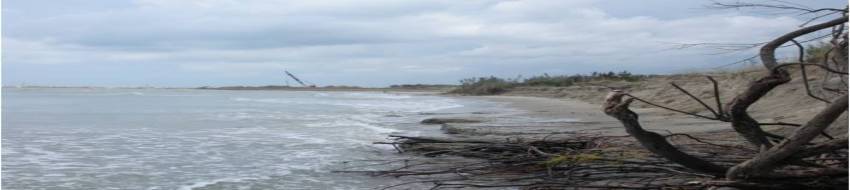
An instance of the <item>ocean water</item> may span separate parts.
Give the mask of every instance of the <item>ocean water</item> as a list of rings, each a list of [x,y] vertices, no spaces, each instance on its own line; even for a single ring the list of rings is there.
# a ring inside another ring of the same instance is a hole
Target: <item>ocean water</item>
[[[404,179],[331,172],[345,165],[345,161],[400,159],[406,158],[387,145],[376,145],[371,142],[385,140],[388,134],[398,133],[407,134],[435,133],[438,127],[418,125],[421,119],[438,114],[509,111],[500,103],[436,96],[371,92],[224,91],[206,90],[122,89],[25,89],[5,88],[2,95],[2,189],[367,189],[404,182]]]

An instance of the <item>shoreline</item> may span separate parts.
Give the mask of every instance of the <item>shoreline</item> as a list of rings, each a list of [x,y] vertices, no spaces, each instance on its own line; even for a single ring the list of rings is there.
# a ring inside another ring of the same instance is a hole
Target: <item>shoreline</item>
[[[301,87],[281,88],[262,88],[258,87],[244,88],[210,88],[188,87],[87,87],[83,86],[79,87],[61,87],[39,86],[18,87],[8,86],[4,86],[1,88],[5,90],[10,89],[115,89],[138,90],[208,90],[231,91],[294,91],[317,92],[400,92],[404,93],[408,92],[412,93],[435,94],[441,94],[447,92],[447,89],[435,88],[370,88],[332,87],[305,88]]]
[[[647,163],[656,163],[660,167],[670,167],[674,171],[681,169],[653,156],[633,137],[628,135],[619,121],[603,113],[600,105],[569,98],[514,96],[499,95],[495,96],[454,96],[461,100],[482,100],[518,111],[489,112],[482,114],[474,113],[453,115],[434,115],[422,121],[432,125],[421,125],[428,128],[437,129],[436,133],[415,135],[391,134],[388,141],[374,143],[392,145],[399,153],[412,156],[404,163],[417,166],[367,172],[371,175],[398,177],[412,175],[421,175],[431,181],[457,182],[459,187],[476,187],[479,183],[484,187],[525,187],[531,184],[571,187],[590,187],[594,189],[617,188],[624,184],[634,183],[660,175],[677,176],[658,181],[665,184],[686,185],[686,181],[705,180],[706,175],[684,175],[647,168]],[[663,135],[674,133],[687,133],[692,135],[709,137],[715,143],[736,146],[724,140],[736,137],[727,123],[708,121],[683,115],[671,114],[664,110],[652,108],[634,108],[641,116],[641,122],[647,130]],[[571,174],[573,170],[599,174],[606,177],[597,178]],[[707,150],[705,154],[716,155],[729,153],[718,150]],[[634,171],[609,171],[603,168],[630,168]],[[689,139],[670,137],[680,143],[690,143]],[[582,184],[561,184],[562,180],[577,182]],[[461,178],[452,177],[460,171]],[[490,165],[475,165],[481,163],[490,163]],[[417,184],[413,181],[403,184]]]
[[[529,138],[540,138],[551,133],[568,133],[580,131],[589,131],[606,135],[626,135],[622,125],[615,119],[604,114],[601,110],[601,105],[590,103],[574,99],[564,98],[539,97],[499,95],[495,96],[457,96],[458,99],[475,99],[505,104],[509,108],[522,110],[522,113],[502,115],[498,114],[490,115],[458,116],[444,117],[448,119],[462,119],[481,120],[481,123],[447,123],[442,126],[444,134],[451,130],[451,134],[459,138],[473,138],[477,136],[490,136],[506,138],[516,137]],[[634,108],[641,116],[641,122],[646,129],[665,134],[670,133],[694,133],[730,130],[728,123],[706,120],[684,115],[678,114],[655,108]]]

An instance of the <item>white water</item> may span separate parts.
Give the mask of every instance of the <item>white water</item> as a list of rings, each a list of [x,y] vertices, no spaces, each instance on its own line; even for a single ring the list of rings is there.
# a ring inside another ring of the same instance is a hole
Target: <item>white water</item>
[[[402,179],[371,177],[355,174],[343,174],[329,172],[344,161],[403,158],[390,147],[371,143],[384,140],[391,133],[423,133],[436,128],[420,126],[417,122],[426,117],[423,112],[441,112],[446,113],[490,111],[504,109],[493,103],[454,99],[446,97],[360,92],[217,91],[207,90],[70,89],[4,89],[3,96],[2,122],[3,158],[2,189],[364,189],[399,183]]]

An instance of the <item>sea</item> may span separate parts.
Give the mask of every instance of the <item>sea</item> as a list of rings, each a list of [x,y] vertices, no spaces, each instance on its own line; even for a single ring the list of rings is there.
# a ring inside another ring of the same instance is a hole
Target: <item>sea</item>
[[[398,153],[392,146],[373,142],[387,141],[390,134],[417,135],[439,133],[439,127],[418,124],[422,119],[444,115],[478,113],[505,113],[515,111],[503,103],[465,98],[412,93],[386,92],[254,91],[175,89],[67,88],[3,88],[2,96],[2,189],[175,189],[179,190],[204,189],[374,189],[406,182],[403,178],[372,176],[359,173],[336,172],[362,161],[407,159],[410,155]],[[379,169],[382,165],[359,166],[358,170]]]

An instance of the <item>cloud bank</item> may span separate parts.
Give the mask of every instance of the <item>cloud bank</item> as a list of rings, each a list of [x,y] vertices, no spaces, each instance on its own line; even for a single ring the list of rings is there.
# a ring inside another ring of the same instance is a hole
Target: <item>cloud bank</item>
[[[476,76],[526,76],[543,73],[558,74],[588,73],[592,71],[625,70],[640,73],[669,73],[711,68],[751,56],[752,51],[719,54],[709,49],[671,49],[677,43],[717,42],[730,43],[761,42],[798,27],[802,19],[780,15],[760,15],[701,8],[710,1],[599,1],[593,0],[549,1],[535,0],[513,1],[482,0],[458,1],[335,0],[331,1],[214,0],[58,1],[8,0],[3,3],[3,85],[29,84],[48,85],[138,86],[268,85],[284,83],[283,69],[288,69],[310,82],[322,85],[350,85],[381,86],[404,83],[455,83],[458,79]]]

